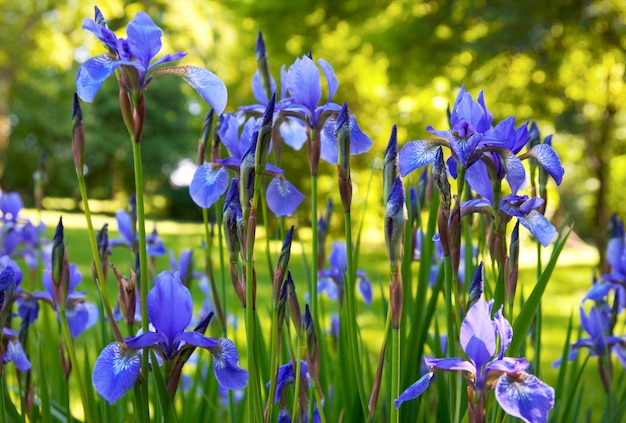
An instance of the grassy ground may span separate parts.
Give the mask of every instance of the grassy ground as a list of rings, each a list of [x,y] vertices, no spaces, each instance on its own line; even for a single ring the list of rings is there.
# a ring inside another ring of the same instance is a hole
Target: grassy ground
[[[582,243],[568,245],[565,250],[546,290],[542,306],[543,318],[542,341],[539,376],[550,385],[556,386],[558,371],[550,364],[561,356],[569,319],[572,315],[577,328],[579,320],[578,309],[581,300],[590,286],[597,256],[593,248]],[[387,261],[384,255],[382,234],[373,229],[364,232],[359,268],[368,271],[373,284],[374,303],[369,307],[358,301],[359,324],[361,335],[368,345],[371,364],[376,362],[384,326],[382,293],[387,294]],[[81,289],[86,290],[91,301],[97,302],[96,291],[91,282],[91,253],[87,239],[83,214],[67,214],[63,216],[70,261],[78,263],[84,277]],[[193,248],[196,261],[196,269],[201,269],[203,229],[199,224],[168,221],[158,221],[158,230],[167,247],[177,254],[184,248]],[[259,308],[262,324],[269,324],[271,281],[263,250],[265,244],[263,229],[257,230],[257,267]],[[308,232],[301,230],[293,244],[290,266],[299,293],[306,292],[305,263],[303,256],[303,245],[308,245]],[[595,361],[592,357],[583,377],[588,394],[584,395],[585,407],[604,407],[603,392]],[[529,243],[521,248],[526,254],[521,258],[519,291],[529,293],[536,279],[536,249]],[[131,261],[127,251],[116,249],[110,259],[124,273],[128,273]],[[95,216],[94,227],[99,228],[105,222],[109,223],[111,240],[117,236],[115,218],[111,216]],[[40,216],[48,226],[47,236],[50,240],[60,213],[47,211]],[[156,260],[154,268],[157,272],[169,269],[169,256]],[[230,335],[238,345],[245,345],[242,324],[239,329]],[[240,308],[234,299],[226,306],[234,315],[241,316]],[[204,298],[198,288],[193,289],[197,312]],[[116,285],[110,275],[108,285],[110,298],[116,298]],[[327,323],[329,313],[337,306],[324,297]],[[281,243],[276,241],[270,244],[275,259]],[[38,216],[32,210],[23,214],[37,222]],[[547,262],[550,249],[544,249],[543,263]],[[90,363],[94,361],[97,351],[88,353]],[[24,289],[41,289],[41,287],[29,286],[27,281]],[[245,353],[240,346],[241,359],[245,362]],[[268,309],[267,320],[263,316],[264,308]],[[225,289],[230,293],[232,289],[228,282]],[[617,371],[623,375],[623,369],[618,364]],[[533,358],[533,351],[528,350],[529,359]],[[152,221],[146,229],[152,230]],[[89,341],[79,340],[79,345]]]

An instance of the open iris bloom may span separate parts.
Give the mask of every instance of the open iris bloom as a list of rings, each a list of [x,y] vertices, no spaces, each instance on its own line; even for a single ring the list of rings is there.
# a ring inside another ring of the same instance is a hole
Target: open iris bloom
[[[197,168],[189,188],[190,194],[195,203],[200,207],[207,208],[216,202],[227,190],[230,178],[225,168],[231,168],[238,172],[243,161],[249,157],[254,157],[258,131],[261,121],[260,119],[250,118],[244,123],[240,133],[240,122],[235,114],[226,114],[220,117],[220,124],[218,132],[221,141],[227,149],[230,156],[212,163],[207,162]],[[283,170],[267,162],[264,173],[274,177],[267,186],[266,195],[268,208],[278,217],[292,215],[305,197],[288,181],[283,176]]]
[[[329,298],[335,301],[343,302],[343,297],[345,277],[347,273],[347,255],[346,244],[343,242],[333,242],[329,258],[330,268],[325,269],[318,271],[318,280],[317,287],[318,293],[326,292]],[[370,305],[372,300],[372,292],[371,283],[365,271],[357,270],[357,279],[359,291],[366,305]]]
[[[493,301],[488,303],[481,297],[468,311],[460,329],[460,343],[469,360],[456,357],[440,359],[427,357],[424,360],[430,371],[407,389],[395,401],[395,406],[399,407],[402,402],[419,397],[428,387],[436,371],[448,371],[461,372],[468,384],[468,413],[470,422],[485,422],[486,396],[490,390],[495,390],[496,399],[505,412],[526,422],[538,423],[547,421],[549,411],[554,405],[554,390],[533,375],[524,372],[530,366],[525,358],[513,358],[503,356],[512,339],[512,327],[502,314],[502,308],[491,317]]]
[[[126,28],[127,38],[118,38],[113,31],[109,30],[100,11],[96,6],[95,11],[95,19],[84,19],[82,27],[91,32],[107,47],[108,52],[91,58],[82,64],[78,71],[76,80],[77,92],[82,101],[92,102],[104,81],[120,67],[120,86],[131,94],[134,101],[142,97],[144,91],[155,75],[162,74],[170,74],[180,76],[195,89],[213,108],[217,114],[222,114],[227,102],[227,91],[225,85],[216,75],[205,69],[194,66],[162,66],[185,57],[186,53],[180,52],[166,55],[154,61],[162,46],[162,31],[152,20],[149,15],[143,12],[138,12]]]
[[[332,165],[337,163],[337,140],[335,134],[335,117],[341,108],[339,104],[333,103],[332,99],[338,88],[338,81],[333,68],[326,60],[319,58],[316,64],[307,54],[299,58],[297,58],[287,71],[285,80],[288,93],[288,97],[282,99],[279,104],[280,109],[287,115],[300,119],[313,133],[320,133],[321,148],[320,157]],[[356,116],[352,114],[349,118],[350,132],[350,154],[360,154],[369,150],[372,145],[371,139],[361,131],[356,121]],[[328,96],[325,103],[320,104],[322,97],[321,75],[319,68],[322,68],[328,87]],[[308,133],[303,139],[309,139]]]
[[[121,236],[110,241],[109,243],[109,247],[124,246],[132,250],[138,242],[138,236],[137,232],[134,228],[135,223],[132,218],[130,213],[124,210],[118,210],[116,213],[116,219],[119,231]],[[151,234],[147,235],[146,239],[148,256],[153,257],[158,257],[163,256],[168,252],[162,240],[158,234],[155,226]]]
[[[159,274],[147,297],[147,313],[154,330],[126,339],[124,343],[114,342],[104,348],[97,359],[93,370],[92,379],[96,391],[110,403],[117,401],[133,386],[140,372],[141,362],[139,351],[146,348],[152,348],[163,361],[165,377],[169,378],[172,369],[180,358],[185,356],[185,350],[194,346],[204,348],[210,351],[214,358],[213,367],[216,378],[220,385],[228,389],[240,389],[246,386],[248,379],[248,372],[240,367],[238,351],[230,339],[216,339],[207,337],[198,332],[185,330],[192,318],[193,303],[190,291],[181,282],[179,272],[166,272]]]
[[[451,175],[456,178],[460,168],[468,170],[466,177],[470,186],[481,195],[488,196],[493,179],[499,181],[506,179],[514,195],[525,183],[525,171],[520,159],[535,158],[560,185],[564,171],[558,156],[549,143],[540,144],[533,147],[521,156],[515,156],[530,140],[527,127],[527,123],[515,129],[515,118],[510,117],[492,127],[493,117],[485,104],[483,92],[481,91],[476,102],[463,86],[457,97],[450,115],[451,130],[436,130],[430,126],[426,127],[428,131],[441,138],[410,141],[400,150],[398,165],[401,175],[405,176],[416,169],[435,162],[439,146],[445,146],[451,150],[451,156],[447,161],[447,166]]]

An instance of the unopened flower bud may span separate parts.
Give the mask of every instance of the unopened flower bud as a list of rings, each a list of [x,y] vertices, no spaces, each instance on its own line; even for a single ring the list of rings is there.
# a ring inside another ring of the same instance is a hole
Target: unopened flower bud
[[[466,312],[479,300],[483,293],[484,289],[484,283],[483,262],[481,261],[476,270],[473,278],[469,288],[468,296],[468,300],[466,308]]]
[[[291,247],[293,236],[294,226],[292,226],[288,232],[283,243],[274,275],[273,283],[274,295],[274,299],[278,300],[280,292],[281,286],[286,269],[287,269],[290,257]]]
[[[256,173],[256,177],[262,177],[267,163],[267,158],[271,142],[274,108],[275,107],[276,93],[273,93],[265,110],[260,128],[259,127],[256,143],[255,159]]]
[[[264,41],[263,36],[261,31],[259,31],[255,50],[259,73],[260,75],[262,84],[266,92],[267,97],[269,98],[271,94],[271,81],[268,58],[266,48]]]
[[[513,299],[515,295],[518,279],[519,257],[519,229],[520,221],[517,220],[511,235],[511,241],[509,249],[508,268],[506,284],[507,290],[507,296],[509,299]]]
[[[347,105],[345,102],[340,110],[335,123],[335,133],[337,140],[337,158],[338,180],[340,195],[346,213],[350,211],[351,207],[352,193],[352,185],[350,173],[350,160],[351,156],[350,151],[350,119]]]
[[[231,263],[237,263],[239,259],[239,254],[243,247],[243,235],[244,225],[241,205],[239,195],[239,186],[238,179],[233,178],[231,184],[227,193],[223,209],[223,222],[226,246],[230,256]]]
[[[302,328],[302,318],[298,300],[297,298],[295,285],[290,272],[288,270],[287,277],[283,285],[286,285],[287,295],[287,299],[290,312],[291,319],[295,327],[299,330]]]
[[[79,102],[78,95],[74,93],[73,109],[72,116],[73,135],[72,140],[72,147],[76,171],[79,176],[84,176],[85,160],[85,142],[84,129],[82,123],[82,113]]]
[[[389,195],[398,175],[398,152],[397,129],[396,125],[393,125],[391,135],[386,148],[384,156],[383,173],[384,190],[383,197],[386,202],[389,197]]]
[[[64,308],[67,300],[67,295],[69,287],[69,267],[65,250],[64,235],[64,230],[62,222],[62,218],[60,218],[53,237],[52,254],[52,261],[51,265],[54,297],[56,303],[58,307]]]
[[[390,262],[395,267],[402,258],[402,246],[407,216],[407,211],[405,201],[405,193],[403,181],[398,175],[391,188],[389,196],[387,200],[384,218],[385,241]]]

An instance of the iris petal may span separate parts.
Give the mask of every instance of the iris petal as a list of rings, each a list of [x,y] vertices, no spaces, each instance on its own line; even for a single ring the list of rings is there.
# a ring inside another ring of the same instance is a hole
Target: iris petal
[[[531,156],[536,158],[539,162],[555,181],[557,185],[560,185],[564,174],[564,170],[559,157],[555,150],[549,144],[538,144],[532,148],[529,152]]]
[[[196,169],[191,183],[189,187],[190,195],[195,203],[200,207],[204,208],[208,208],[215,203],[226,190],[229,182],[229,174],[223,167],[213,168],[213,164],[205,163]]]
[[[266,194],[268,208],[278,217],[283,216],[288,216],[292,215],[303,200],[306,197],[296,189],[296,187],[282,177],[274,177],[268,186]]]
[[[398,157],[398,166],[400,173],[403,177],[407,175],[411,172],[420,167],[429,164],[434,163],[440,143],[434,140],[430,140],[419,140],[411,141],[404,145],[400,151]]]
[[[184,72],[179,74],[182,78],[198,92],[203,99],[212,106],[216,114],[221,115],[226,106],[228,96],[226,87],[222,80],[213,73],[203,68],[192,66],[184,66]]]
[[[396,408],[399,408],[402,402],[406,401],[411,400],[420,396],[429,386],[431,380],[434,374],[433,372],[429,372],[423,376],[417,381],[403,392],[398,398],[394,400],[394,404]]]
[[[521,419],[528,423],[541,423],[547,421],[549,410],[553,408],[554,404],[554,390],[533,375],[525,373],[515,376],[502,375],[498,380],[495,390],[496,399],[501,406],[508,414]]]
[[[248,371],[239,366],[239,357],[238,352],[233,342],[228,339],[222,339],[217,347],[211,349],[214,359],[214,373],[220,385],[228,389],[242,389],[247,385],[248,379]]]
[[[116,68],[122,65],[134,65],[130,62],[124,62],[112,59],[110,55],[106,54],[102,54],[91,58],[84,62],[80,67],[77,74],[76,81],[77,94],[85,102],[92,102],[97,92],[98,92],[104,81],[107,78],[114,72]]]
[[[162,46],[161,40],[162,32],[160,28],[153,22],[149,15],[144,12],[138,12],[132,21],[128,24],[126,32],[129,40],[134,40],[136,51],[136,59],[147,69],[150,61],[158,54]]]
[[[535,210],[531,210],[527,215],[519,218],[521,224],[527,228],[540,242],[545,247],[551,243],[556,233],[556,229],[542,214]]]
[[[114,403],[126,393],[134,384],[140,372],[141,361],[139,355],[122,343],[115,342],[108,345],[102,350],[95,363],[92,375],[92,382],[96,391],[110,403]]]
[[[173,273],[165,271],[159,274],[156,278],[155,285],[148,294],[147,299],[147,308],[150,321],[154,326],[158,332],[163,333],[172,342],[176,335],[184,331],[191,319],[193,304],[191,295],[188,289],[183,286],[177,271]]]
[[[314,111],[321,99],[321,93],[320,74],[319,70],[311,58],[305,55],[301,58],[296,59],[294,63],[289,69],[287,73],[287,87],[290,94],[297,103],[301,104],[307,108],[310,114]]]
[[[467,355],[473,362],[477,368],[481,368],[484,364],[493,357],[496,349],[496,336],[490,315],[489,305],[485,300],[481,298],[468,310],[465,318],[461,326],[460,337],[460,342],[463,349]]]

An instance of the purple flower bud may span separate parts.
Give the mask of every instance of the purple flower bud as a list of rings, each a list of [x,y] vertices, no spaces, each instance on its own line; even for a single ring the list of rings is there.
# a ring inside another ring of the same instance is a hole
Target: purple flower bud
[[[387,200],[392,187],[398,175],[398,152],[397,129],[396,125],[393,125],[390,138],[384,154],[383,174],[384,184],[384,199]]]
[[[73,107],[72,120],[73,130],[72,147],[76,171],[81,177],[84,173],[85,161],[85,140],[84,131],[82,123],[82,113],[79,102],[78,95],[74,93]]]
[[[387,200],[384,219],[385,233],[385,241],[390,262],[394,267],[401,259],[402,246],[405,226],[407,219],[407,211],[405,203],[405,194],[403,181],[398,175],[391,188],[391,191]]]
[[[345,211],[349,212],[351,207],[352,191],[352,186],[350,174],[350,159],[351,155],[350,146],[351,141],[350,126],[350,119],[347,104],[344,102],[337,117],[334,130],[337,141],[337,160],[339,191]]]
[[[481,261],[477,268],[472,281],[469,288],[468,297],[468,302],[466,308],[466,312],[480,299],[484,290],[483,262]]]
[[[230,256],[230,261],[234,263],[238,262],[240,252],[243,247],[243,232],[244,226],[242,210],[239,195],[239,186],[237,178],[233,178],[227,193],[223,211],[223,222],[226,246]]]

